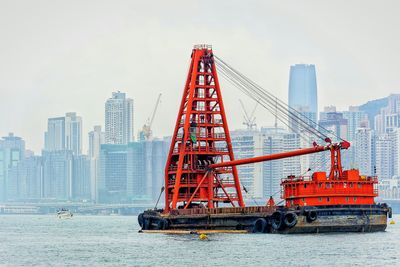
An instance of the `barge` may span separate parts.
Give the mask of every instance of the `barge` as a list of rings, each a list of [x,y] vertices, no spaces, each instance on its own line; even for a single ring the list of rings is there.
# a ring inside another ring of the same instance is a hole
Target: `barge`
[[[240,73],[214,54],[211,47],[207,45],[198,45],[192,50],[191,61],[165,169],[165,209],[147,210],[138,216],[139,226],[146,231],[182,230],[186,231],[203,229],[228,231],[233,230],[257,233],[311,233],[334,232],[364,232],[385,231],[387,224],[387,217],[391,217],[391,209],[385,203],[375,203],[375,198],[378,194],[377,189],[378,177],[361,175],[357,169],[343,170],[341,160],[341,151],[350,147],[350,143],[334,135],[337,142],[333,142],[323,128],[289,107]],[[276,116],[284,114],[286,120],[297,121],[300,127],[327,144],[319,146],[315,140],[311,147],[280,153],[235,160],[216,68],[217,64],[226,78],[263,106],[275,110]],[[272,196],[264,206],[245,206],[237,170],[237,166],[287,158],[323,152],[330,153],[330,173],[316,171],[309,176],[289,176],[281,181],[283,205],[276,205]]]
[[[313,233],[336,232],[368,232],[385,231],[387,224],[387,217],[392,218],[392,210],[386,203],[374,203],[374,199],[377,195],[376,185],[378,177],[360,176],[357,170],[343,171],[342,179],[332,180],[323,172],[314,173],[311,178],[301,177],[288,177],[282,181],[283,195],[286,205],[276,206],[271,198],[265,206],[207,208],[194,207],[187,209],[175,209],[165,213],[163,209],[157,210],[149,210],[139,215],[138,221],[143,230],[196,230],[200,229],[223,230],[245,230],[251,233]]]
[[[205,208],[201,209],[192,209],[187,212],[180,210],[171,211],[169,214],[164,214],[162,210],[149,210],[139,215],[138,220],[142,230],[187,230],[192,231],[203,230],[244,230],[250,233],[277,233],[288,234],[311,233],[344,232],[368,232],[385,231],[387,224],[387,216],[390,216],[390,208],[385,204],[377,204],[373,205],[342,205],[311,207],[296,209],[287,209],[283,207],[272,208],[259,206],[239,208],[219,208],[209,209]]]

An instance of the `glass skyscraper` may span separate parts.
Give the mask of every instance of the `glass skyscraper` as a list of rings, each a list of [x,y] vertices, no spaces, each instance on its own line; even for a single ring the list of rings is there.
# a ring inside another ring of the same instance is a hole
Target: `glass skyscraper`
[[[75,112],[68,112],[65,117],[49,118],[48,121],[48,128],[46,133],[45,131],[45,151],[52,151],[71,150],[74,155],[80,155],[82,151],[82,119],[79,115],[78,117]]]
[[[304,121],[311,120],[315,122],[317,121],[318,106],[317,99],[317,89],[316,76],[315,65],[309,64],[296,64],[290,67],[289,88],[289,106],[294,109],[301,113],[304,117]],[[290,119],[289,123],[291,130],[296,132],[300,130],[299,123],[296,119]],[[317,126],[311,123],[309,123],[315,127]]]
[[[21,138],[16,136],[15,137],[13,133],[9,133],[9,135],[0,139],[0,201],[4,201],[7,200],[7,192],[10,188],[11,191],[15,189],[17,181],[9,179],[8,174],[11,167],[17,166],[18,162],[25,158],[25,141]]]
[[[118,91],[112,93],[112,97],[107,100],[105,104],[105,140],[106,144],[126,144],[133,141],[133,133],[134,129],[133,124],[133,100],[129,98],[126,98],[126,94]]]

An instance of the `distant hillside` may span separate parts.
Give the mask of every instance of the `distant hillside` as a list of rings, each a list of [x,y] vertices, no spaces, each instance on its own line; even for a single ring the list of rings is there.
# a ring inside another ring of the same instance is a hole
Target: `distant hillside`
[[[359,106],[359,109],[362,111],[366,112],[368,115],[370,126],[372,128],[374,128],[374,117],[379,113],[381,108],[386,107],[388,104],[388,98],[390,97],[386,97],[384,98],[378,99],[370,101],[364,104]]]

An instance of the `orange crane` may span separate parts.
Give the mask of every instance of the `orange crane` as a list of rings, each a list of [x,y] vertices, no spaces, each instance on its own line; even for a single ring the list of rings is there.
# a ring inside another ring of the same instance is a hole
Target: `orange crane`
[[[138,221],[143,230],[190,229],[234,229],[260,233],[269,232],[295,233],[345,231],[383,231],[386,227],[386,216],[391,216],[391,209],[385,204],[375,204],[377,176],[361,176],[357,170],[343,170],[341,162],[341,150],[350,148],[350,143],[337,136],[328,137],[328,131],[289,107],[284,103],[237,71],[215,55],[210,45],[196,45],[192,51],[190,65],[185,84],[165,169],[165,208],[160,210],[154,209],[146,211],[138,216]],[[287,119],[295,119],[303,129],[317,139],[321,139],[327,145],[319,145],[314,140],[312,147],[274,154],[235,160],[217,72],[216,65],[224,78],[273,114],[279,120],[290,129]],[[329,150],[331,158],[331,167],[329,173],[318,171],[307,177],[291,175],[282,179],[282,197],[285,201],[285,206],[275,205],[271,197],[266,206],[245,206],[236,166],[323,152]],[[359,219],[350,221],[355,216]]]
[[[222,98],[213,54],[210,46],[197,46],[192,50],[191,62],[170,148],[165,171],[165,212],[179,207],[187,208],[204,203],[210,208],[215,207],[221,202],[229,203],[233,206],[244,206],[244,203],[236,166],[240,165],[309,154],[330,150],[332,157],[332,165],[330,177],[341,176],[342,172],[340,153],[340,149],[347,149],[350,145],[346,140],[333,145],[329,138],[324,138],[329,144],[325,146],[321,146],[314,143],[314,147],[271,155],[267,155],[248,159],[235,160]],[[278,109],[275,96],[271,104],[274,110]]]

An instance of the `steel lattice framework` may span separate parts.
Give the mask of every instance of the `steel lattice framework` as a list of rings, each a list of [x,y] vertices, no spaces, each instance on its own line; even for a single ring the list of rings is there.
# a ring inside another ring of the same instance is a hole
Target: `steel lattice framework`
[[[220,202],[229,203],[233,206],[244,206],[236,166],[214,169],[210,169],[208,165],[234,160],[233,151],[216,69],[211,46],[205,45],[196,45],[192,51],[190,66],[181,102],[165,170],[165,212],[179,208],[188,208],[204,204],[209,208],[217,207]]]

